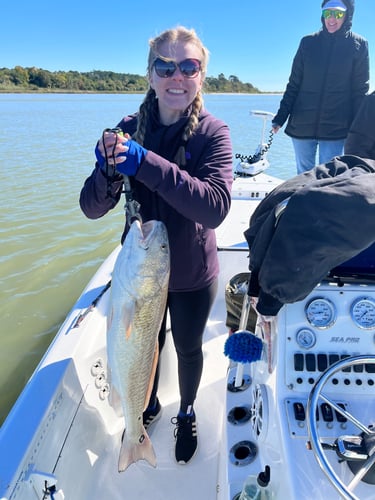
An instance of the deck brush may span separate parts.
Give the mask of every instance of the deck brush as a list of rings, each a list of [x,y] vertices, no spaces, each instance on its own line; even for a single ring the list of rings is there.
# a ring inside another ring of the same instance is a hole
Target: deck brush
[[[243,330],[230,335],[227,339],[224,346],[224,354],[230,358],[233,362],[248,363],[260,360],[261,358],[263,347],[263,343],[261,339],[249,331]]]

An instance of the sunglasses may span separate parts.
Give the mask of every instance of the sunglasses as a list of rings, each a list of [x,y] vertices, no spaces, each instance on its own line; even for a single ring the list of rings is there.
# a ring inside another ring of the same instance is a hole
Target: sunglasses
[[[198,75],[201,70],[201,62],[196,59],[186,59],[178,63],[171,60],[166,60],[159,58],[154,60],[153,66],[157,75],[162,78],[168,78],[173,76],[177,68],[179,69],[182,75],[186,78],[194,78]]]
[[[323,17],[324,19],[328,19],[332,16],[334,16],[337,20],[341,19],[345,16],[345,12],[342,11],[325,9],[324,11],[323,9]]]

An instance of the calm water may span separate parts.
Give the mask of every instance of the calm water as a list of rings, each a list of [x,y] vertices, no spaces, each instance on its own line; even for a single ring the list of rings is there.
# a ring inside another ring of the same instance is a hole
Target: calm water
[[[38,363],[66,315],[95,271],[108,254],[118,243],[124,220],[122,203],[109,215],[100,220],[92,221],[85,218],[78,206],[79,193],[84,180],[92,170],[94,159],[93,148],[103,129],[116,125],[122,116],[135,111],[142,100],[143,95],[0,95],[0,166],[1,170],[0,213],[0,320],[0,424]],[[263,121],[249,115],[252,109],[276,112],[281,96],[227,95],[207,95],[204,100],[208,110],[228,123],[231,130],[234,153],[252,154],[260,139]],[[269,155],[271,166],[268,173],[285,179],[295,174],[291,140],[282,132],[275,136]]]

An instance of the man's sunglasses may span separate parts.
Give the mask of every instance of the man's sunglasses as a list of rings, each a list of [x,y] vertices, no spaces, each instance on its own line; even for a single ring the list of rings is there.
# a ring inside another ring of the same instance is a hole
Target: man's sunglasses
[[[168,78],[173,76],[178,67],[182,75],[186,78],[194,78],[198,75],[201,70],[201,63],[199,60],[190,58],[177,63],[171,60],[166,60],[159,58],[154,60],[153,66],[157,75],[162,78]]]
[[[323,17],[324,19],[328,19],[332,16],[334,16],[336,20],[341,19],[345,16],[345,12],[342,11],[325,9],[324,11],[323,9]]]

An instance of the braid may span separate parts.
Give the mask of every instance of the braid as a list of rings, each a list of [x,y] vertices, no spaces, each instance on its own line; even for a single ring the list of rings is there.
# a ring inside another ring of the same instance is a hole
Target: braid
[[[202,93],[198,92],[195,98],[192,103],[192,107],[190,116],[182,137],[183,140],[186,141],[191,138],[195,131],[198,126],[198,121],[200,112],[203,106],[203,100]]]
[[[137,130],[133,135],[133,139],[137,141],[141,145],[143,145],[145,137],[147,124],[149,118],[153,111],[156,99],[155,91],[150,87],[139,109],[138,119],[137,124]]]
[[[193,135],[195,131],[198,126],[199,115],[203,105],[203,100],[201,92],[198,92],[195,98],[192,103],[191,108],[191,112],[186,126],[182,135],[182,139],[183,143],[178,149],[175,156],[174,160],[180,167],[184,167],[186,164],[186,152],[185,147],[186,143]]]

